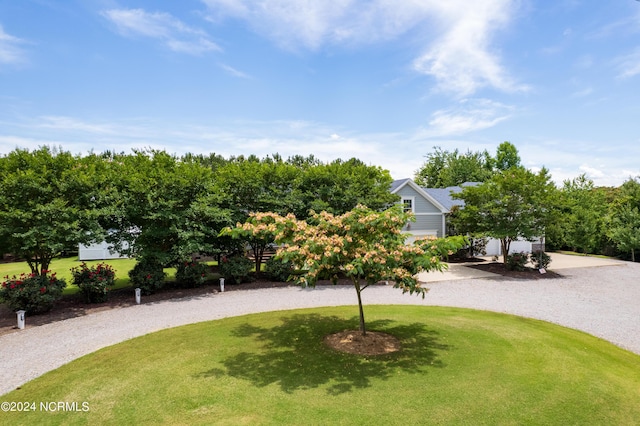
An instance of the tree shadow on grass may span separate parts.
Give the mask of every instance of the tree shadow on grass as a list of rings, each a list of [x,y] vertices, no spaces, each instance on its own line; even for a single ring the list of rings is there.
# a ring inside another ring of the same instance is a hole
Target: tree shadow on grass
[[[236,328],[232,334],[239,338],[253,338],[262,345],[259,350],[252,352],[242,352],[223,361],[226,370],[214,369],[201,373],[198,377],[218,377],[224,375],[247,380],[260,387],[276,384],[286,393],[328,385],[328,394],[341,394],[356,388],[364,388],[371,385],[371,379],[388,379],[401,371],[422,374],[429,368],[441,368],[445,366],[438,358],[437,351],[448,350],[449,346],[438,342],[438,333],[419,323],[401,324],[387,320],[372,321],[368,323],[368,329],[392,334],[401,341],[402,351],[376,356],[364,356],[338,352],[325,345],[323,339],[327,335],[345,330],[358,328],[358,318],[345,319],[334,316],[324,316],[316,314],[298,314],[281,318],[282,324],[269,328],[245,324]]]

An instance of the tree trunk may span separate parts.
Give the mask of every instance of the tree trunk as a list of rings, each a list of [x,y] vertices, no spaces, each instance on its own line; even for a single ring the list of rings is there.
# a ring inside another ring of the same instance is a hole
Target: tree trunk
[[[506,266],[507,262],[507,257],[509,253],[511,240],[508,238],[503,238],[499,240],[501,241],[501,243],[503,259],[503,262]]]
[[[359,313],[360,331],[363,336],[367,335],[366,334],[365,322],[364,315],[363,307],[361,297],[361,289],[360,284],[358,278],[354,277],[355,278],[352,278],[357,295],[359,308]]]
[[[262,260],[266,245],[262,241],[256,240],[249,243],[252,249],[254,257],[254,264],[256,272],[256,277],[260,276]]]
[[[48,270],[52,259],[50,258],[36,256],[31,258],[27,257],[27,262],[31,270],[32,274],[37,275],[42,275],[43,271]]]

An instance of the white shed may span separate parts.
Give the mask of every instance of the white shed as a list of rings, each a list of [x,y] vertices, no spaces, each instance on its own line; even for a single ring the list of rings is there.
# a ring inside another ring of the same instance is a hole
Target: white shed
[[[103,241],[104,242],[87,245],[79,244],[78,257],[80,261],[93,260],[101,260],[123,258],[128,257],[116,251],[107,242]],[[124,248],[128,248],[126,241],[124,244]]]

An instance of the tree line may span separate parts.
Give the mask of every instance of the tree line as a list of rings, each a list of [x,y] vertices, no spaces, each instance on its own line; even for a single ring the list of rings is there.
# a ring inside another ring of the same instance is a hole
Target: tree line
[[[379,211],[398,201],[398,197],[390,193],[391,177],[389,172],[356,159],[322,162],[312,156],[296,156],[285,159],[276,154],[262,158],[254,156],[225,158],[215,154],[205,155],[187,154],[179,157],[160,150],[135,150],[130,153],[105,152],[76,155],[58,148],[42,147],[34,150],[17,149],[0,157],[0,251],[25,259],[33,272],[38,274],[47,269],[52,259],[67,251],[75,251],[78,245],[107,240],[116,250],[159,268],[176,265],[190,258],[195,253],[212,256],[243,251],[248,243],[253,248],[256,265],[261,261],[261,254],[270,241],[258,238],[241,241],[219,234],[222,229],[243,222],[254,212],[292,213],[300,220],[308,219],[315,212],[325,211],[339,216],[361,204]],[[635,261],[635,251],[640,248],[640,180],[631,178],[618,188],[595,187],[584,175],[566,182],[559,188],[552,184],[547,169],[534,173],[522,167],[516,147],[507,141],[499,146],[495,156],[486,153],[449,151],[435,148],[414,178],[423,186],[440,187],[456,186],[466,181],[481,181],[482,185],[467,187],[457,196],[465,202],[465,208],[454,210],[449,221],[452,234],[489,235],[503,240],[503,250],[514,237],[530,238],[545,235],[548,249],[569,249],[582,252],[626,256]]]
[[[104,152],[75,155],[60,148],[41,147],[34,150],[16,149],[0,158],[0,251],[25,259],[33,272],[39,274],[47,270],[52,259],[69,250],[76,250],[78,243],[88,244],[105,240],[122,253],[160,268],[179,264],[196,253],[213,256],[244,250],[244,243],[218,234],[222,229],[245,221],[252,212],[294,213],[299,219],[307,219],[314,210],[342,214],[361,204],[380,210],[391,205],[398,199],[388,191],[392,180],[389,172],[356,159],[322,162],[312,156],[296,156],[285,159],[276,154],[265,158],[239,156],[227,158],[214,154],[206,155],[187,154],[179,157],[160,150],[135,150],[130,153]]]
[[[598,187],[583,174],[574,179],[566,180],[559,187],[553,184],[545,167],[535,174],[523,167],[516,147],[509,142],[504,142],[498,146],[495,157],[486,151],[461,153],[457,150],[447,151],[435,146],[413,178],[418,184],[429,187],[442,188],[461,185],[466,182],[477,182],[482,184],[464,188],[456,197],[464,201],[464,208],[454,209],[449,221],[452,233],[491,236],[502,240],[503,253],[508,252],[510,241],[515,237],[530,238],[545,235],[547,250],[569,250],[584,253],[612,255],[635,260],[635,253],[640,247],[640,178],[631,177],[618,187]]]

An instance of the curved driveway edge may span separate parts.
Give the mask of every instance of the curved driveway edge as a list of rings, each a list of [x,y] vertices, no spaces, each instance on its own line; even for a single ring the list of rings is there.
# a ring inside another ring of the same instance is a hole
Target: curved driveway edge
[[[582,255],[571,255],[556,253],[548,253],[551,258],[551,267],[548,269],[558,272],[568,269],[623,265],[629,263],[613,259]],[[439,281],[444,281],[464,279],[487,278],[493,277],[501,279],[501,276],[493,273],[468,267],[466,263],[450,263],[447,270],[440,272],[422,273],[418,275],[420,281],[428,283]],[[480,257],[484,263],[492,260],[491,256]]]
[[[167,328],[203,321],[260,312],[327,306],[356,305],[356,294],[350,286],[304,289],[296,287],[239,291],[159,302],[100,312],[28,329],[0,336],[0,395],[5,394],[28,381],[84,355],[125,340]],[[464,279],[428,283],[430,290],[425,299],[404,294],[390,286],[369,287],[363,294],[363,304],[407,304],[463,307],[507,313],[549,321],[595,335],[640,355],[640,264],[623,263],[616,266],[570,269],[562,271],[564,278],[544,280]]]

